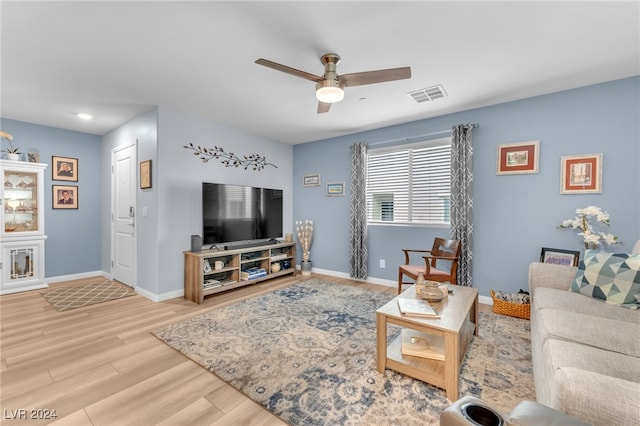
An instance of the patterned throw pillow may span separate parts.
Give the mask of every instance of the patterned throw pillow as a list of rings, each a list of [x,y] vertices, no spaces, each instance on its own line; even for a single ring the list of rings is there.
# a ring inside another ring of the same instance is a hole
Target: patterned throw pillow
[[[613,304],[632,309],[640,308],[639,296],[640,292],[640,255],[634,255],[623,253],[610,253],[586,249],[584,259],[580,264],[570,290],[588,296]]]

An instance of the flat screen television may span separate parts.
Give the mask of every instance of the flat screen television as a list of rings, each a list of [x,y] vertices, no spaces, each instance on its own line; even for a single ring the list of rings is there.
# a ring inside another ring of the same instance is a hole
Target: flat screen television
[[[202,182],[203,233],[203,245],[212,245],[228,243],[265,240],[282,237],[283,221],[283,190],[236,185]]]

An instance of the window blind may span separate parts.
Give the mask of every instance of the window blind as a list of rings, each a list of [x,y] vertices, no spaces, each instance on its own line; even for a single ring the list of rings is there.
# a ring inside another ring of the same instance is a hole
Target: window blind
[[[450,167],[451,159],[450,140],[447,139],[380,149],[371,149],[368,154],[367,173],[367,215],[369,223],[417,224],[432,225],[448,225],[450,221]]]

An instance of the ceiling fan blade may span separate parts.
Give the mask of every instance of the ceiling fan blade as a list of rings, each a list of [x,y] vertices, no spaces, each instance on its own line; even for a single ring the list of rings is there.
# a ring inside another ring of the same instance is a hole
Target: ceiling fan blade
[[[323,113],[327,113],[329,110],[332,104],[330,103],[320,102],[319,100],[318,105],[317,114]]]
[[[388,69],[340,75],[339,79],[346,87],[371,84],[404,79],[407,79],[411,77],[411,67],[403,67],[401,68]]]
[[[274,62],[268,60],[266,59],[260,58],[255,61],[255,63],[261,65],[283,72],[305,79],[312,81],[316,83],[323,80],[323,77],[314,75],[313,74],[290,67]]]

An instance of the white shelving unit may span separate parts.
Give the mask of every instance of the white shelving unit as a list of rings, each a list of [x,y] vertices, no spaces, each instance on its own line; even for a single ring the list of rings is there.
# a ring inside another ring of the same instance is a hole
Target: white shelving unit
[[[5,160],[0,160],[0,176],[3,182],[0,194],[0,221],[4,224],[0,233],[0,294],[6,294],[48,287],[45,281],[45,248],[44,243],[47,237],[44,228],[44,174],[47,164]]]

